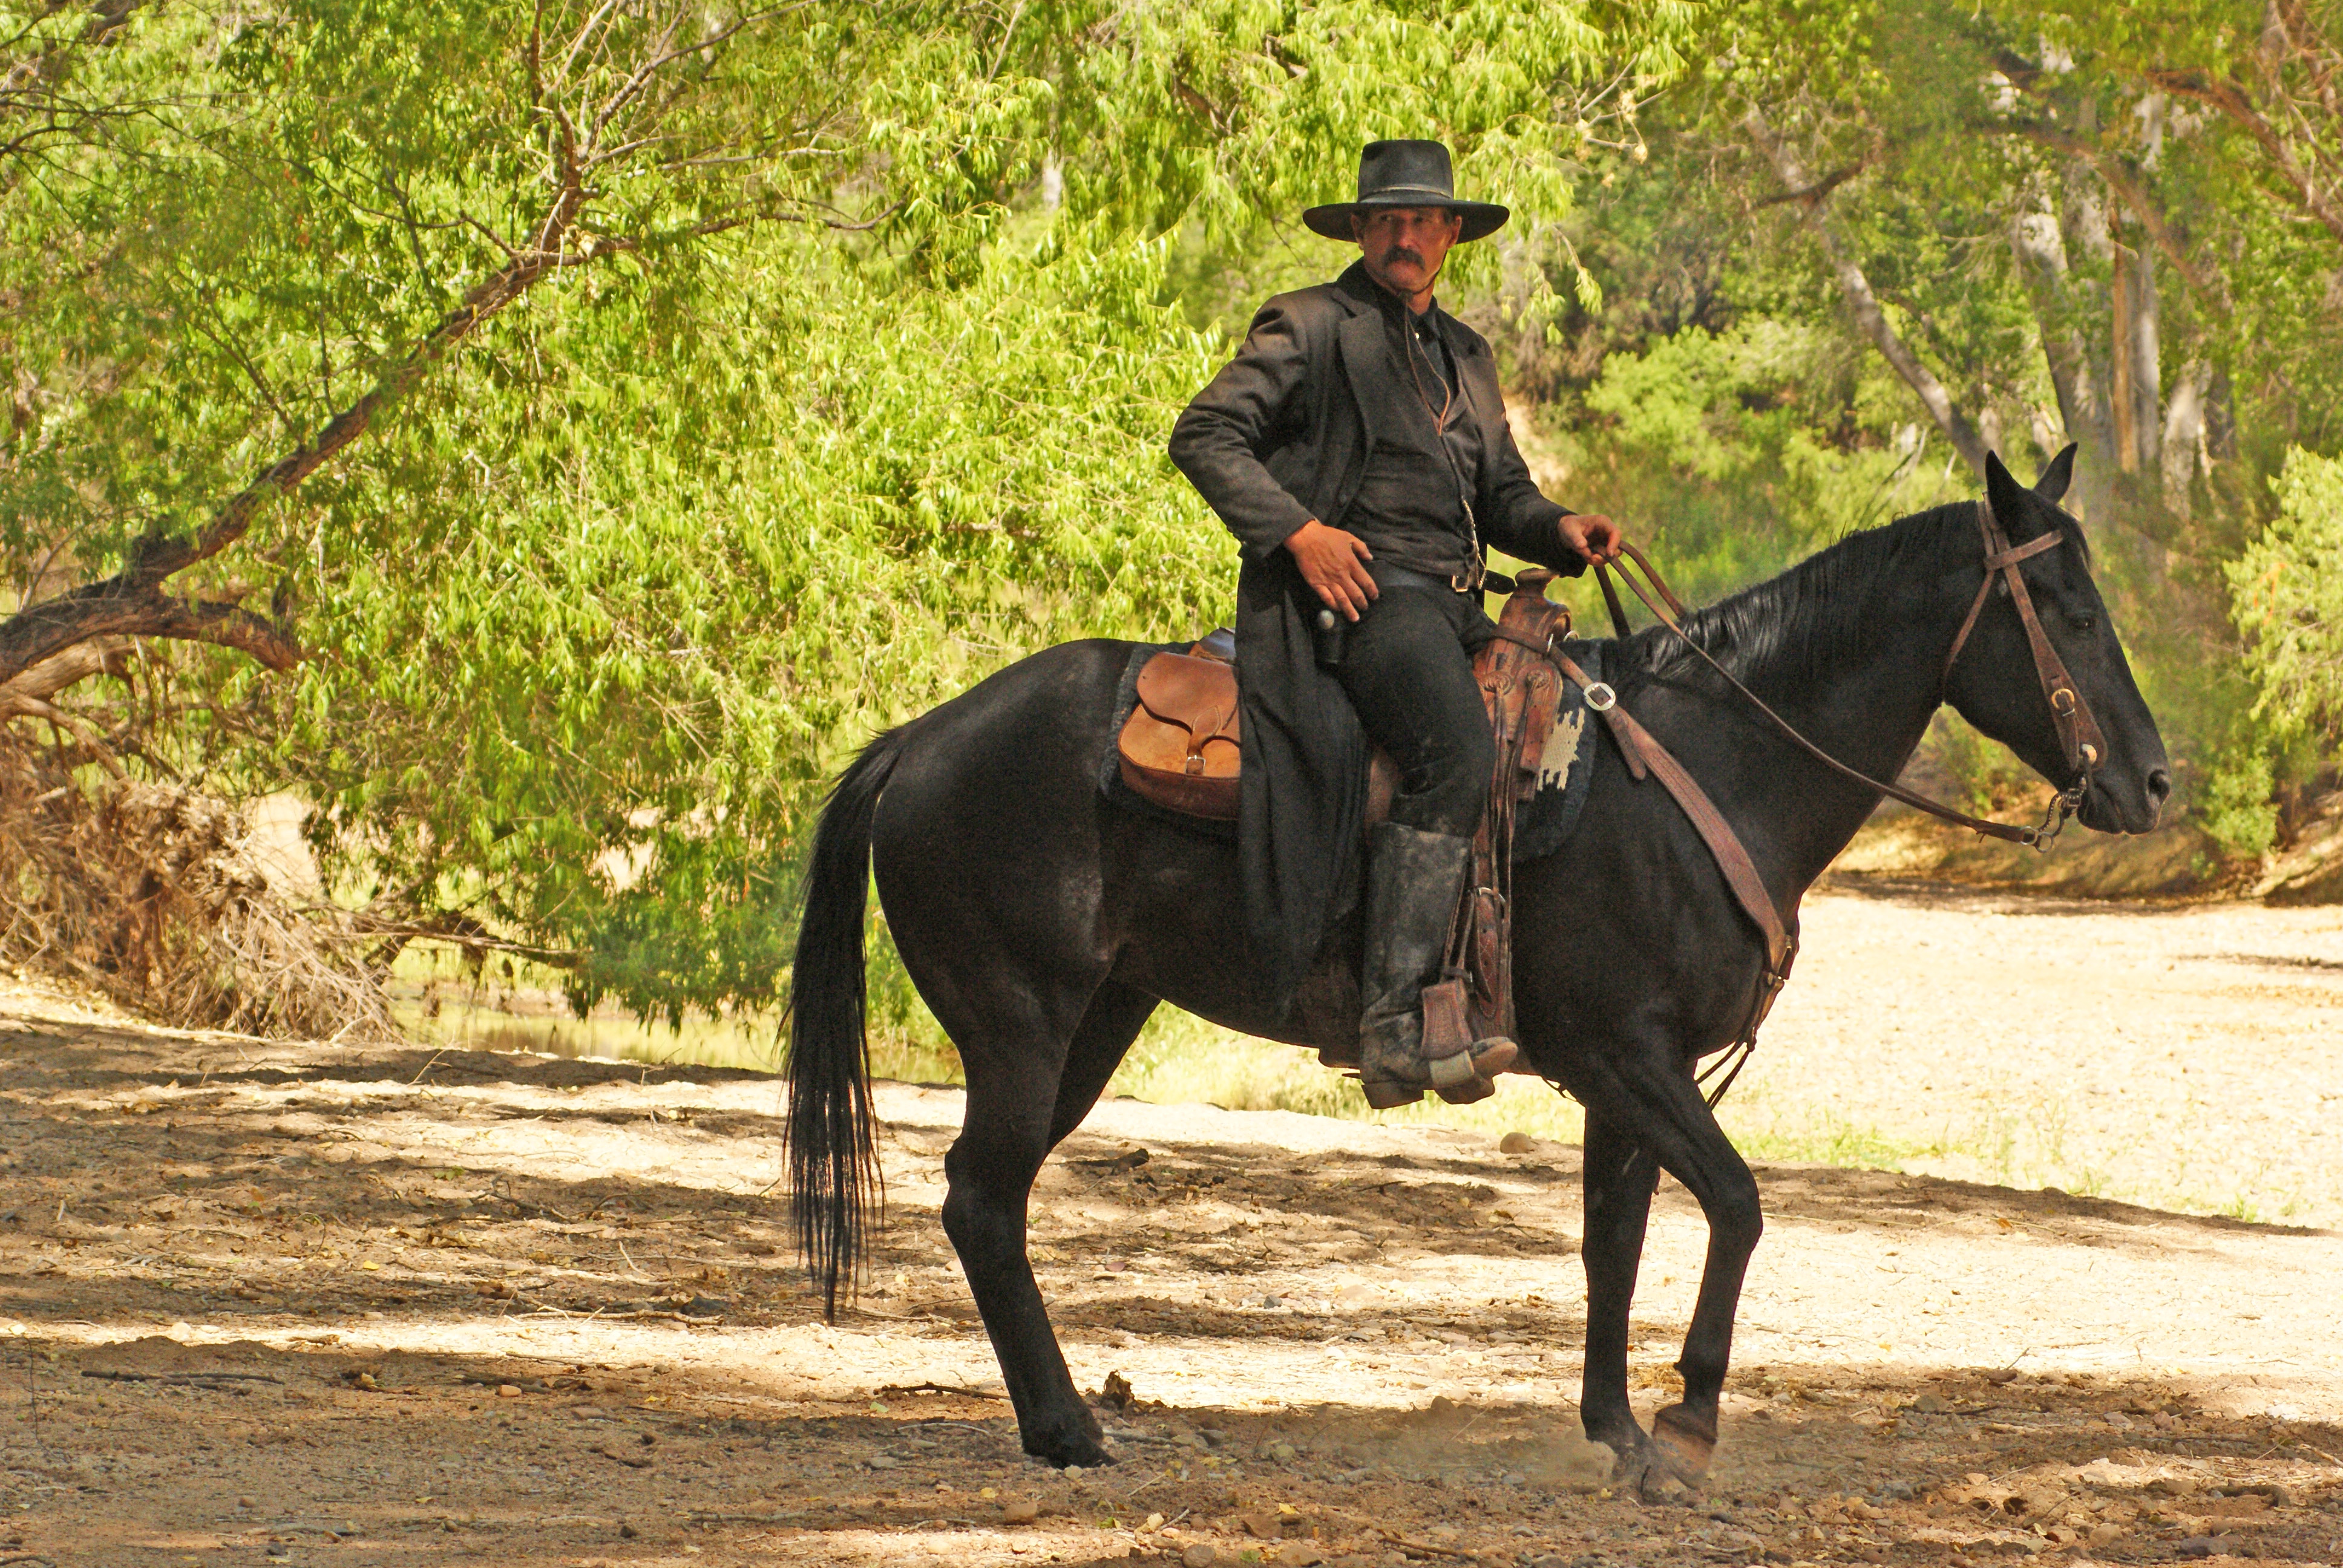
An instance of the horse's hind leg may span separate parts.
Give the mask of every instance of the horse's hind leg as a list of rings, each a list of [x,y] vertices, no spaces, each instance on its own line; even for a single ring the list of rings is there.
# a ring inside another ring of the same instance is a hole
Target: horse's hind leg
[[[1146,1021],[1159,1005],[1159,999],[1118,981],[1109,980],[1095,993],[1069,1048],[1052,1115],[1050,1144],[1052,1149],[1084,1121]]]
[[[1111,984],[1094,996],[1071,1027],[1053,1020],[1053,1008],[1027,998],[1021,1006],[994,1006],[986,1026],[950,1029],[966,1065],[969,1087],[963,1131],[945,1159],[949,1188],[942,1221],[965,1271],[1018,1417],[1023,1449],[1057,1465],[1108,1463],[1096,1419],[1074,1388],[1026,1255],[1027,1208],[1033,1180],[1049,1151],[1086,1112],[1154,1003]],[[1070,1100],[1079,1100],[1081,1108],[1061,1127]]]

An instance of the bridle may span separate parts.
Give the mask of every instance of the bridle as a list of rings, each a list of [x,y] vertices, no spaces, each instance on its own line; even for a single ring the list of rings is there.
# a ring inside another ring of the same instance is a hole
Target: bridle
[[[2036,668],[2072,779],[2050,802],[2040,823],[2031,827],[2001,823],[1963,813],[1894,783],[1875,779],[1837,760],[1805,736],[1747,688],[1684,631],[1679,619],[1688,612],[1640,549],[1623,539],[1620,548],[1660,597],[1658,600],[1623,566],[1618,575],[1668,630],[1801,749],[1838,774],[1855,782],[1986,837],[2046,849],[2081,806],[2107,751],[2104,735],[2042,626],[2019,564],[2066,541],[2056,528],[2024,545],[2012,547],[1987,499],[1978,499],[1976,516],[1985,554],[1985,578],[1946,656],[1939,678],[1940,695],[1982,612],[1997,577],[2006,584],[2026,630]],[[1623,605],[1612,585],[1607,563],[1597,561],[1596,573],[1615,628],[1623,638],[1629,633]]]
[[[2058,798],[2066,815],[2078,809],[2094,773],[2106,758],[2105,736],[2043,628],[2018,563],[2064,543],[2064,535],[2055,528],[2026,545],[2012,547],[1987,499],[1980,498],[1976,510],[1986,555],[1986,576],[1948,651],[1939,677],[1940,694],[1968,639],[1998,574],[2017,609],[2072,781]]]

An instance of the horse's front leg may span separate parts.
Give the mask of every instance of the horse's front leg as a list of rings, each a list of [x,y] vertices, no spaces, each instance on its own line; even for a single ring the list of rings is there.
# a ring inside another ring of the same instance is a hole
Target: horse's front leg
[[[1717,1446],[1720,1397],[1730,1358],[1734,1325],[1747,1264],[1763,1230],[1755,1179],[1725,1134],[1684,1065],[1643,1059],[1616,1063],[1604,1092],[1590,1102],[1586,1144],[1587,1229],[1586,1262],[1590,1283],[1587,1386],[1583,1412],[1591,1439],[1611,1442],[1596,1432],[1596,1125],[1615,1119],[1631,1122],[1633,1131],[1613,1129],[1616,1146],[1643,1151],[1632,1161],[1606,1151],[1604,1200],[1616,1206],[1614,1221],[1624,1227],[1632,1213],[1634,1246],[1623,1250],[1604,1233],[1606,1252],[1625,1251],[1624,1270],[1606,1261],[1605,1312],[1615,1314],[1615,1339],[1605,1342],[1606,1383],[1601,1388],[1601,1418],[1614,1428],[1623,1415],[1631,1442],[1642,1435],[1625,1407],[1626,1315],[1655,1174],[1651,1161],[1679,1179],[1700,1203],[1711,1232],[1701,1286],[1678,1367],[1684,1380],[1683,1399],[1655,1413],[1649,1444],[1632,1452],[1611,1442],[1624,1469],[1647,1481],[1654,1465],[1688,1486],[1704,1481]]]
[[[1733,1147],[1693,1083],[1680,1079],[1675,1109],[1690,1125],[1690,1159],[1665,1162],[1699,1201],[1711,1231],[1694,1315],[1677,1366],[1684,1381],[1682,1402],[1654,1414],[1654,1438],[1669,1448],[1679,1473],[1704,1477],[1717,1442],[1720,1394],[1729,1365],[1737,1310],[1748,1263],[1764,1229],[1760,1198],[1754,1175]]]
[[[1590,1101],[1585,1117],[1583,1180],[1584,1231],[1581,1251],[1588,1293],[1581,1405],[1582,1422],[1588,1440],[1612,1448],[1623,1473],[1646,1447],[1647,1438],[1634,1416],[1628,1394],[1627,1352],[1631,1311],[1654,1188],[1654,1162],[1624,1118],[1606,1113]]]

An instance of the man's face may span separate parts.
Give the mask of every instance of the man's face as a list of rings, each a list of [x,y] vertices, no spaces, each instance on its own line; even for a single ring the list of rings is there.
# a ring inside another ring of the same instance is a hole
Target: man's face
[[[1431,287],[1461,232],[1462,216],[1443,206],[1378,207],[1353,216],[1353,228],[1367,269],[1379,284],[1403,297],[1413,297]]]

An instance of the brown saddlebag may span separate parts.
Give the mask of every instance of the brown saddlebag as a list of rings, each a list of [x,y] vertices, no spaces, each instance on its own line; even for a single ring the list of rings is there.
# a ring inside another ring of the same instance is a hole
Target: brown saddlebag
[[[1142,665],[1135,685],[1135,701],[1119,736],[1117,763],[1122,781],[1142,798],[1165,809],[1205,819],[1234,822],[1238,817],[1241,764],[1240,703],[1230,637],[1218,631],[1182,654],[1164,650]],[[1370,746],[1365,823],[1369,826],[1386,819],[1399,786],[1398,769],[1382,747]]]
[[[1142,797],[1169,809],[1202,818],[1233,821],[1238,816],[1240,764],[1240,706],[1234,667],[1218,658],[1164,652],[1147,661],[1136,681],[1136,701],[1118,738],[1119,765],[1123,780]]]

